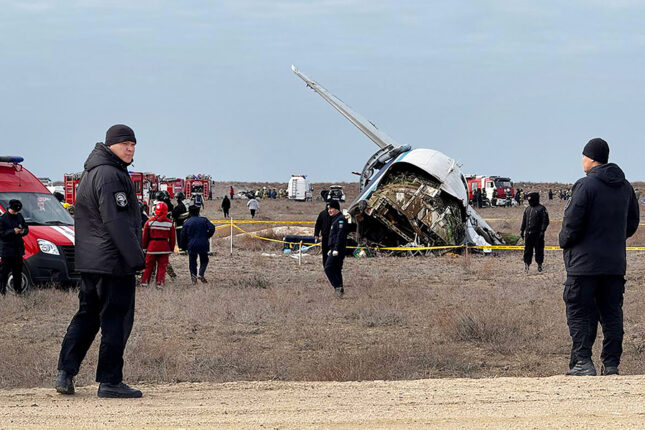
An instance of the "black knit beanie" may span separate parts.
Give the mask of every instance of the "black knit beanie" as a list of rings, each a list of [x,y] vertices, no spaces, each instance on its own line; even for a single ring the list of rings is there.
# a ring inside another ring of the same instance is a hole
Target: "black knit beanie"
[[[600,138],[593,138],[586,144],[583,150],[583,155],[584,155],[600,163],[605,164],[608,162],[609,151],[609,147],[606,141]]]
[[[21,201],[16,199],[13,199],[9,201],[9,208],[17,212],[21,210],[22,209],[22,205]]]
[[[336,200],[331,200],[328,205],[329,205],[329,208],[334,208],[338,210],[340,210],[340,205],[338,201]]]
[[[106,135],[105,144],[108,146],[115,144],[124,142],[129,141],[136,143],[136,140],[134,132],[131,128],[125,125],[121,124],[116,124],[111,127],[107,130]]]

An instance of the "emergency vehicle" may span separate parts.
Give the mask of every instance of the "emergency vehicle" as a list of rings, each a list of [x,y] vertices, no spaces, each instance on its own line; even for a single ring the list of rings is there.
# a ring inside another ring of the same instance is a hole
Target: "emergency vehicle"
[[[167,191],[171,199],[174,199],[177,194],[184,191],[185,184],[183,179],[177,178],[165,178],[160,180],[159,189],[161,191]]]
[[[148,191],[155,191],[155,192],[160,190],[159,186],[160,182],[159,181],[159,177],[155,174],[150,172],[146,172],[142,175],[144,175],[144,179],[148,184]]]
[[[469,200],[473,201],[475,189],[481,189],[483,194],[482,195],[490,201],[492,206],[503,206],[507,204],[507,201],[512,200],[515,195],[515,191],[511,179],[507,177],[490,176],[480,175],[465,175],[468,186],[468,194]]]
[[[295,174],[290,177],[287,189],[287,197],[291,200],[308,201],[312,200],[313,192],[313,188],[311,184],[306,175]]]
[[[60,203],[35,176],[22,165],[23,157],[0,156],[0,214],[4,213],[11,199],[19,199],[22,203],[23,207],[21,212],[29,228],[29,233],[24,238],[25,250],[22,280],[23,290],[31,287],[34,283],[55,282],[63,284],[77,284],[80,280],[80,274],[75,271],[74,243],[75,237],[74,220]],[[11,288],[12,281],[7,288]]]
[[[76,194],[77,190],[80,179],[82,175],[82,171],[78,173],[69,173],[64,175],[64,190],[65,202],[75,206]]]
[[[206,175],[198,175],[196,176],[190,176],[186,177],[185,183],[185,187],[184,192],[187,199],[191,199],[193,195],[198,193],[202,195],[204,201],[208,198],[211,187],[211,180],[210,176]]]
[[[129,174],[134,186],[135,193],[139,202],[147,206],[149,199],[149,193],[150,189],[144,173],[140,172],[131,172],[130,170]]]

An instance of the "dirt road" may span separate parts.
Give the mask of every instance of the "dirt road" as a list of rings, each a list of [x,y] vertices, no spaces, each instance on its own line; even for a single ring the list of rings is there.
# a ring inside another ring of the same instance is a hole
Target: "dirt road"
[[[397,381],[296,383],[284,382],[252,382],[213,384],[187,384],[143,386],[144,398],[137,400],[98,399],[95,386],[81,387],[74,397],[58,396],[53,390],[40,388],[0,391],[0,429],[82,429],[86,428],[135,429],[350,429],[473,428],[632,429],[645,429],[645,376],[569,378],[558,376],[546,378],[452,379]]]

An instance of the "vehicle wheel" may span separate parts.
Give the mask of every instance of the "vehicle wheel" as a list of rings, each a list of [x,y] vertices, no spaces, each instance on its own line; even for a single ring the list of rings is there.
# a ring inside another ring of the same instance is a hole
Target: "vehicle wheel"
[[[33,283],[30,276],[28,270],[25,265],[23,265],[22,278],[22,293],[25,293],[33,287]],[[10,274],[8,280],[7,286],[7,290],[11,293],[15,294],[13,286],[13,275]]]

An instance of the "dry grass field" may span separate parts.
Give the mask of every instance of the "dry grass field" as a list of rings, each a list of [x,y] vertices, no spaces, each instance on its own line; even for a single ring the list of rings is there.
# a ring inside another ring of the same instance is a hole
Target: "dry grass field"
[[[186,256],[173,255],[171,261],[179,277],[162,288],[138,288],[136,323],[126,351],[125,380],[134,383],[221,382],[230,381],[350,381],[466,377],[470,378],[523,376],[528,377],[559,375],[566,371],[570,346],[561,292],[565,275],[560,252],[547,252],[544,273],[524,274],[520,252],[501,251],[493,255],[454,255],[407,257],[348,258],[345,263],[346,297],[337,300],[323,273],[319,256],[305,256],[300,266],[297,260],[281,254],[279,245],[236,235],[233,255],[229,255],[228,229],[221,229],[213,241],[214,253],[207,272],[208,284],[190,285]],[[8,296],[0,299],[0,388],[52,386],[60,343],[77,305],[76,292],[47,288],[34,290],[24,297]],[[621,370],[623,374],[645,374],[645,252],[629,252],[625,304],[625,350]],[[324,205],[320,202],[300,203],[282,200],[260,201],[259,220],[313,220]],[[517,234],[523,208],[482,209],[481,213],[499,231]],[[545,202],[553,221],[547,233],[547,244],[556,244],[564,204],[559,200]],[[94,343],[78,376],[78,386],[93,384],[98,342]],[[233,200],[232,214],[235,219],[250,219],[244,200]],[[206,212],[211,219],[221,219],[220,200],[207,201]],[[645,231],[642,227],[629,244],[645,245]],[[349,201],[357,192],[355,184],[346,184]],[[214,196],[222,196],[229,184],[218,184]],[[267,225],[247,225],[249,230],[267,229]],[[249,188],[264,184],[241,184]]]

